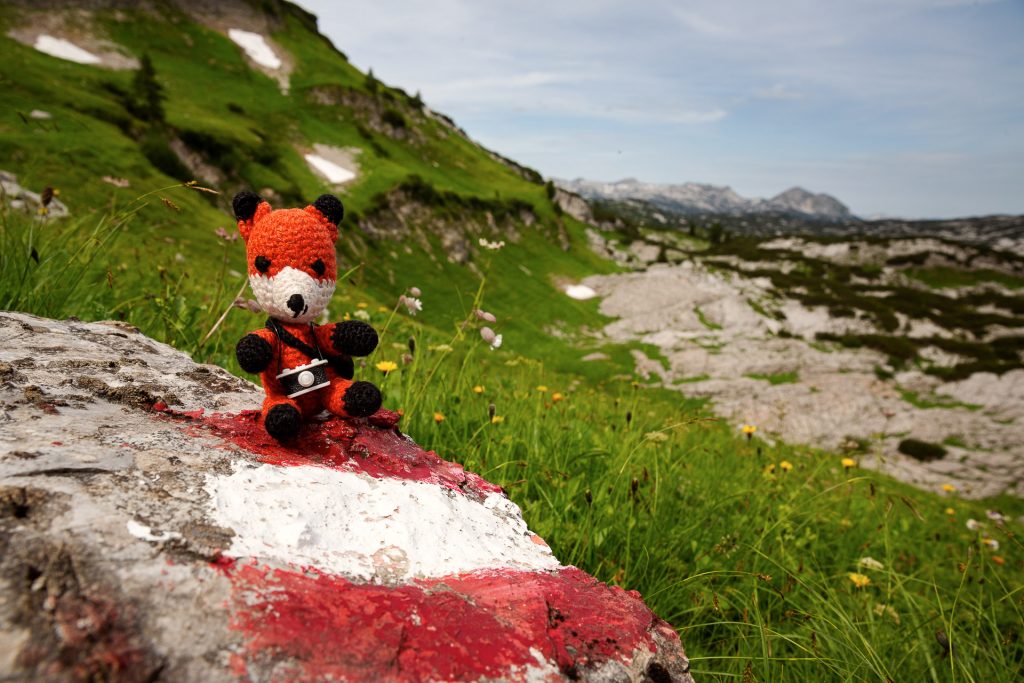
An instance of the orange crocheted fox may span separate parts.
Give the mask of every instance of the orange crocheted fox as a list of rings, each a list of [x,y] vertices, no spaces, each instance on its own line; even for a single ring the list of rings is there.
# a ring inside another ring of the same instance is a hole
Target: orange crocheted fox
[[[363,417],[374,414],[381,406],[381,393],[371,382],[352,382],[354,371],[353,357],[369,355],[377,346],[378,336],[371,326],[359,320],[319,325],[312,322],[322,314],[335,290],[337,274],[335,245],[344,211],[341,201],[333,195],[323,195],[306,208],[274,210],[254,192],[241,192],[233,199],[233,210],[246,246],[250,286],[259,304],[270,316],[265,327],[242,337],[236,348],[237,361],[246,372],[259,373],[266,394],[261,415],[267,433],[282,442],[297,434],[304,420],[326,410],[338,416]]]

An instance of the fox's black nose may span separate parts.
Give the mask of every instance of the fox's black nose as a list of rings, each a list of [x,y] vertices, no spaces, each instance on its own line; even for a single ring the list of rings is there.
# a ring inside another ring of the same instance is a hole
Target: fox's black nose
[[[305,307],[304,298],[299,294],[293,294],[288,300],[286,305],[296,316],[302,313]]]

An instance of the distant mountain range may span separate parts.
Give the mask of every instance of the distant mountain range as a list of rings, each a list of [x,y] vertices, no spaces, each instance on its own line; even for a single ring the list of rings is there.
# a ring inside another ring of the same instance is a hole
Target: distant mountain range
[[[608,183],[578,178],[574,180],[555,180],[559,186],[592,201],[622,202],[639,201],[673,214],[692,215],[721,214],[725,215],[782,214],[828,222],[855,220],[856,218],[844,204],[832,196],[822,193],[815,194],[799,187],[793,187],[769,199],[743,197],[729,187],[689,182],[682,184],[660,184],[646,183],[630,178]]]

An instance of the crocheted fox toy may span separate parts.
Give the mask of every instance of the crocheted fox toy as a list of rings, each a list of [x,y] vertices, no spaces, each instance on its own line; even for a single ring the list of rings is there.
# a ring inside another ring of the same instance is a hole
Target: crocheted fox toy
[[[246,191],[234,196],[233,209],[247,252],[249,283],[258,303],[270,316],[265,327],[242,337],[235,350],[240,367],[249,373],[259,373],[266,395],[261,413],[266,432],[281,442],[297,434],[303,422],[325,410],[341,417],[364,417],[375,413],[382,403],[379,388],[366,381],[353,382],[354,368],[352,357],[367,356],[377,347],[378,336],[372,327],[361,320],[318,325],[313,322],[325,309],[335,289],[337,275],[335,244],[344,211],[341,201],[333,195],[321,195],[310,207],[274,210],[255,193]]]

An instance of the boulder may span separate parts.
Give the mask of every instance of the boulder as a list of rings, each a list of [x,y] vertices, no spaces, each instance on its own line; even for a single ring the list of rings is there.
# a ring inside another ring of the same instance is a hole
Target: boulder
[[[0,207],[7,206],[20,211],[38,216],[39,220],[44,222],[53,219],[64,218],[68,216],[69,212],[65,204],[55,198],[52,188],[45,188],[43,194],[30,191],[19,184],[16,175],[0,169]]]
[[[122,324],[54,321],[16,313],[0,313],[0,680],[65,681],[452,681],[693,681],[676,632],[647,608],[638,593],[603,584],[577,568],[561,565],[543,540],[530,532],[517,506],[495,485],[419,447],[398,428],[398,416],[385,410],[365,420],[326,419],[307,425],[294,444],[282,447],[264,434],[255,411],[263,395],[257,387],[216,367],[196,364],[187,356]]]

